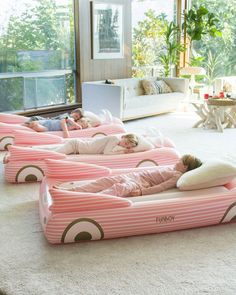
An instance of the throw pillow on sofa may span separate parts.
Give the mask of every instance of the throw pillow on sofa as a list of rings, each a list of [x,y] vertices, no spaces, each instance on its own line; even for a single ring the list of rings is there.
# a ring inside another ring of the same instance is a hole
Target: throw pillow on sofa
[[[151,80],[145,79],[143,80],[142,81],[142,85],[144,89],[146,95],[154,95],[156,94],[169,93],[173,91],[171,89],[164,80]]]

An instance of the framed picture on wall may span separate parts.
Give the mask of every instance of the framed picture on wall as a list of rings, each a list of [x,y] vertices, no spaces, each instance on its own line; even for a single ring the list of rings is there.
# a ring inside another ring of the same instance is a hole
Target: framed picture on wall
[[[107,1],[92,1],[91,4],[92,30],[92,59],[105,59],[124,58],[124,36],[123,15],[123,4],[118,4],[110,3]]]

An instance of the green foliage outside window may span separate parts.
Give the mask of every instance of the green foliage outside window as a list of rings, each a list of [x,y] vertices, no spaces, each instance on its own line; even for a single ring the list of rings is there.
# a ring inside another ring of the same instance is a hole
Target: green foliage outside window
[[[164,13],[157,15],[153,10],[148,10],[145,14],[146,18],[142,21],[139,22],[137,28],[134,28],[133,43],[133,66],[134,64],[133,76],[141,77],[152,74],[144,69],[159,67],[159,74],[163,76],[171,76],[172,67],[178,64],[179,58],[179,53],[184,51],[184,47],[178,41],[180,33],[179,29],[174,22],[168,22],[167,17]]]
[[[187,33],[191,36],[192,46],[192,54],[191,65],[200,66],[206,69],[207,73],[206,80],[211,85],[216,77],[223,76],[236,75],[236,24],[235,20],[236,16],[236,0],[225,1],[217,0],[192,0],[192,5],[200,9],[196,15],[196,9],[191,12],[191,18],[196,20],[189,24]],[[150,68],[161,65],[167,68],[165,75],[167,74],[168,70],[167,64],[169,63],[168,59],[167,42],[164,38],[169,24],[165,14],[156,14],[154,11],[150,10],[145,13],[145,19],[139,22],[137,26],[133,30],[133,76],[144,76],[150,73],[142,69],[146,67]]]
[[[193,41],[193,49],[196,57],[202,57],[202,58],[199,64],[207,70],[207,78],[210,85],[213,82],[215,78],[221,76],[225,76],[236,75],[236,24],[235,20],[236,14],[236,0],[225,1],[217,0],[192,0],[192,4],[199,7],[201,5],[206,7],[210,11],[216,15],[219,20],[219,27],[222,33],[222,36],[217,36],[213,40],[210,35],[206,35],[199,41]]]
[[[23,86],[22,79],[20,78],[16,78],[14,79],[1,79],[0,88],[0,95],[1,93],[0,102],[0,112],[6,111],[17,110],[23,109]]]
[[[164,42],[164,33],[166,30],[168,23],[167,19],[165,14],[161,14],[157,15],[154,11],[150,9],[145,14],[146,18],[142,21],[138,22],[138,26],[133,29],[132,58],[133,63],[133,67],[136,68],[133,72],[133,76],[139,76],[141,77],[146,75],[146,72],[141,69],[141,67],[145,67],[157,65],[160,65],[160,54],[165,53],[163,52]]]
[[[185,29],[189,39],[191,45],[194,40],[199,41],[205,36],[209,36],[215,38],[216,36],[220,36],[221,38],[221,33],[218,29],[219,25],[219,20],[214,13],[210,12],[205,6],[199,5],[201,6],[193,5],[191,9],[187,12],[185,13],[184,17],[184,21],[182,25],[183,30]]]
[[[7,23],[7,27],[2,32],[0,36],[0,73],[36,72],[52,70],[74,70],[74,24],[73,1],[68,0],[68,5],[64,6],[59,6],[56,0],[38,0],[37,3],[33,2],[34,6],[30,3],[24,7],[24,0],[22,2],[22,14],[16,14],[12,12]],[[18,95],[15,89],[8,90],[8,94],[11,92],[15,94],[14,104],[10,96],[6,96],[6,92],[1,92],[5,99],[9,100],[8,106],[5,110],[17,110],[22,109],[22,92],[17,85]],[[74,95],[74,82],[73,75],[66,75],[66,97],[68,102],[73,102],[75,98]],[[6,89],[4,80],[0,78],[0,90]],[[17,78],[11,78],[14,82],[18,85]],[[7,82],[12,88],[14,83]],[[15,102],[17,99],[19,103]]]
[[[11,15],[9,19],[7,28],[4,34],[0,38],[1,61],[0,68],[1,72],[9,72],[9,66],[12,72],[19,72],[27,69],[27,65],[30,70],[45,70],[39,63],[31,64],[26,62],[19,65],[17,62],[17,55],[18,51],[27,51],[42,50],[55,51],[63,48],[63,43],[59,31],[60,25],[56,11],[56,5],[55,1],[45,0],[40,0],[37,6],[26,8],[20,16]],[[55,68],[52,60],[50,61],[51,67]]]

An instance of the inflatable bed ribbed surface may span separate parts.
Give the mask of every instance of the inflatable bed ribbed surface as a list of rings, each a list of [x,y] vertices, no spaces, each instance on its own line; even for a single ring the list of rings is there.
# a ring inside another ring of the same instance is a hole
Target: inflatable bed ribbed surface
[[[124,173],[124,170],[116,171],[113,169],[80,163],[80,169],[77,169],[73,176],[68,174],[66,169],[66,177],[58,173],[50,174],[54,169],[61,164],[63,165],[60,160],[47,160],[48,172],[41,185],[39,201],[40,219],[46,237],[49,242],[55,244],[60,244],[77,242],[87,240],[98,240],[115,238],[138,235],[159,233],[220,224],[236,221],[236,192],[235,185],[213,187],[205,189],[181,192],[177,189],[170,190],[159,194],[128,198],[124,198],[96,193],[82,193],[66,190],[64,188],[74,185],[75,181],[79,182],[98,177],[113,175],[119,173]]]
[[[58,138],[63,138],[63,131],[37,132],[27,127],[22,125],[25,122],[30,119],[29,118],[22,116],[0,113],[0,150],[7,150],[9,146],[14,143],[14,139],[16,134],[18,135],[18,144],[28,146],[38,144],[45,144],[58,143]],[[84,138],[100,136],[104,136],[113,134],[124,133],[125,129],[124,124],[117,118],[112,117],[108,122],[104,121],[101,125],[80,130],[75,130],[69,131],[70,135],[70,138]]]
[[[105,166],[111,168],[132,168],[146,166],[168,165],[175,164],[179,158],[179,154],[175,148],[167,147],[157,148],[142,152],[138,152],[129,154],[105,155],[101,154],[97,155],[90,155],[86,154],[76,155],[66,155],[55,152],[51,150],[47,150],[25,147],[11,146],[9,149],[9,160],[7,164],[5,164],[5,177],[8,182],[17,183],[24,182],[41,181],[46,171],[46,165],[45,160],[49,159],[64,160],[64,164],[59,167],[55,168],[55,171],[49,171],[52,173],[60,172],[63,176],[66,173],[73,173],[76,171],[78,162],[83,162]],[[67,172],[64,172],[66,168]]]

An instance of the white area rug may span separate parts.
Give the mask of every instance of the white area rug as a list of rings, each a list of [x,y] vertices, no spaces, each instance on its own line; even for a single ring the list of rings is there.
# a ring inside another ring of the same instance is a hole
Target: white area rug
[[[162,234],[133,237],[120,239],[69,245],[55,246],[48,244],[43,235],[39,221],[37,203],[39,184],[24,184],[18,185],[6,184],[1,172],[0,203],[0,233],[1,237],[0,248],[0,294],[17,295],[79,295],[114,295],[118,294],[131,295],[185,295],[205,294],[218,295],[236,295],[236,224],[231,224]],[[210,157],[234,157],[236,150],[236,129],[227,130],[222,134],[212,130],[192,129],[191,127],[197,119],[194,114],[180,113],[175,113],[126,123],[127,130],[143,132],[149,126],[155,127],[174,140],[181,154],[192,153],[200,157],[204,160]]]

